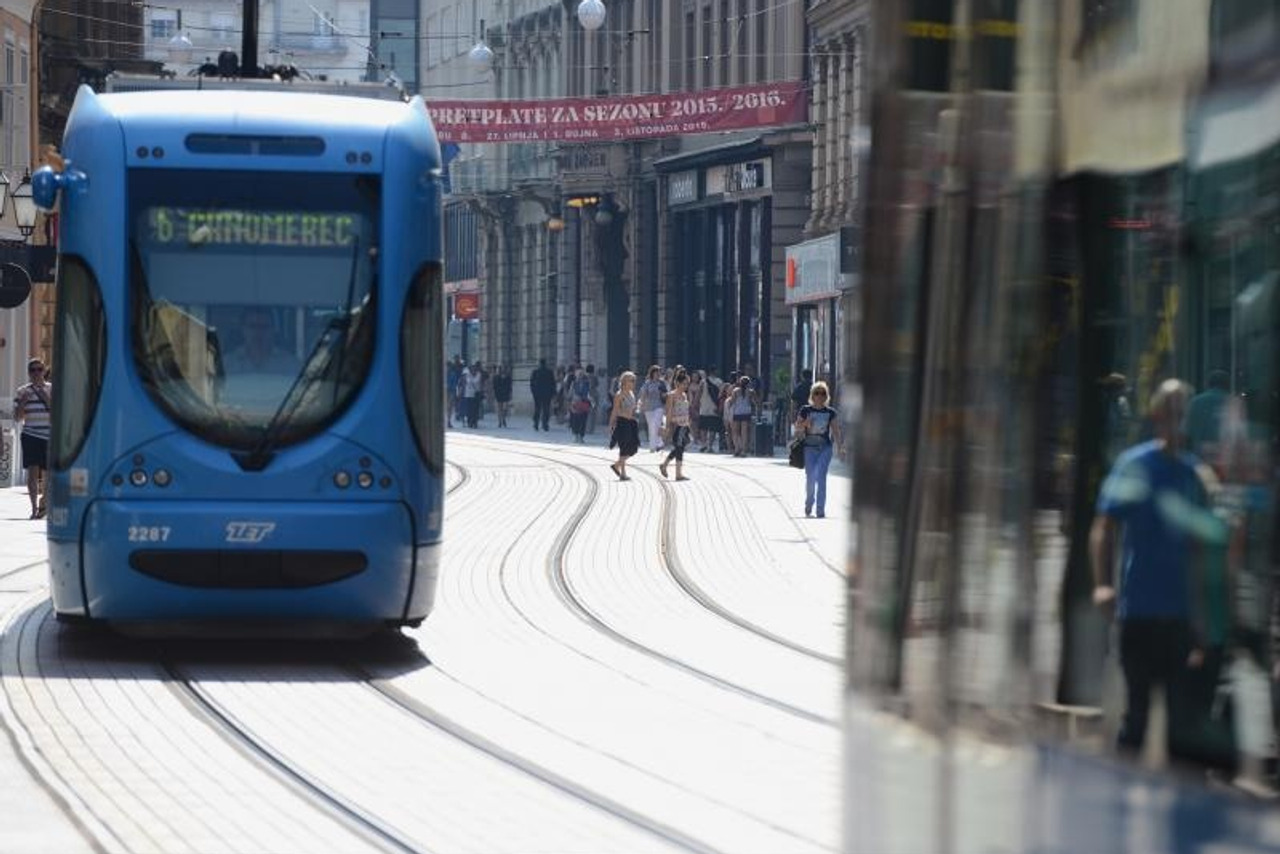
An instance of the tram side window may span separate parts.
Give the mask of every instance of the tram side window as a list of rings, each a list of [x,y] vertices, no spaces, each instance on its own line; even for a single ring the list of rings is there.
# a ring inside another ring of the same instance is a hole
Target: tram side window
[[[55,344],[58,360],[54,365],[56,376],[54,383],[54,424],[51,447],[53,469],[63,470],[71,465],[86,440],[99,400],[103,384],[106,352],[106,335],[102,296],[94,275],[83,261],[73,256],[63,256],[59,262],[57,278],[58,301],[55,328]]]
[[[441,293],[442,272],[439,264],[433,263],[423,266],[417,273],[405,305],[401,331],[401,371],[407,410],[418,450],[429,470],[438,474],[442,469],[444,455],[442,423],[444,415],[443,332],[443,301]]]

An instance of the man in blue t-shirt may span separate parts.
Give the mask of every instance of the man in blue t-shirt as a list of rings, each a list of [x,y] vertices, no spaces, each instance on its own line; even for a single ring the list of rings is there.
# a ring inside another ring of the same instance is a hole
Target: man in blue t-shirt
[[[1184,450],[1183,426],[1191,389],[1184,382],[1167,379],[1151,398],[1150,413],[1155,438],[1127,449],[1117,459],[1100,492],[1089,544],[1094,579],[1093,602],[1107,613],[1114,611],[1119,622],[1121,664],[1126,684],[1126,707],[1117,741],[1121,751],[1135,755],[1142,750],[1153,685],[1164,684],[1168,698],[1170,753],[1179,753],[1177,741],[1201,711],[1188,701],[1194,673],[1205,665],[1206,645],[1199,596],[1194,595],[1198,554],[1204,544],[1222,541],[1226,531],[1208,507],[1205,473],[1198,460]],[[1123,528],[1118,592],[1112,578],[1115,535]]]

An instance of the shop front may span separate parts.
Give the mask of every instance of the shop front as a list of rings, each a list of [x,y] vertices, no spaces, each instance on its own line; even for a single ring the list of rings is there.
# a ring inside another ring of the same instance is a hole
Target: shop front
[[[769,369],[769,338],[771,323],[770,275],[772,244],[773,163],[767,149],[744,148],[749,158],[668,173],[666,184],[668,270],[665,306],[666,360],[700,368],[716,367],[724,375],[733,370],[745,370],[757,377]]]
[[[794,379],[804,370],[811,371],[815,380],[823,380],[836,390],[845,378],[841,374],[842,366],[847,365],[846,354],[855,343],[844,331],[856,328],[856,297],[857,293],[856,236],[850,226],[836,232],[787,247],[785,251],[785,302],[791,310],[791,357],[790,374]]]

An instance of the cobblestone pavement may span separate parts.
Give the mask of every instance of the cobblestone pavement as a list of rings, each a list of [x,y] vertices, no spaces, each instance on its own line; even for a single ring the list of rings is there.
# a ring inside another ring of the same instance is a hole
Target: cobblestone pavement
[[[803,475],[775,459],[688,453],[685,483],[661,478],[658,453],[634,457],[630,482],[615,479],[601,432],[576,445],[564,429],[450,430],[446,546],[436,611],[419,630],[361,643],[143,641],[72,631],[54,622],[46,600],[43,525],[29,520],[23,491],[0,491],[0,805],[1,852],[257,852],[390,851],[576,854],[689,851],[779,854],[837,851],[840,814],[839,730],[844,583],[850,491],[844,467],[833,468],[827,519],[805,519],[802,508]]]

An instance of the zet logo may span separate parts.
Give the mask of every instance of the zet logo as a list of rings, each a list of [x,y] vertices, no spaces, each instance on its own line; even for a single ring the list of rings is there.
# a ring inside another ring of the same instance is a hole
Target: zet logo
[[[225,541],[231,543],[261,543],[276,529],[276,523],[272,522],[242,521],[227,522]]]

